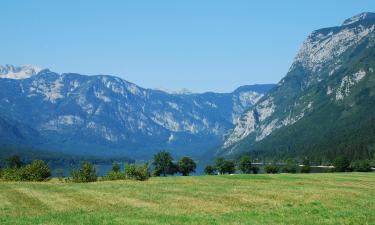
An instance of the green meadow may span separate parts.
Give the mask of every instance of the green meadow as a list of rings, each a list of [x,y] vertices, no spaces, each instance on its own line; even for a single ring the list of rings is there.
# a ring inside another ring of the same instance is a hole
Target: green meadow
[[[29,224],[179,224],[375,224],[375,173],[322,173],[320,174],[274,174],[209,176],[175,177],[154,177],[144,182],[127,180],[121,181],[106,181],[91,183],[62,183],[54,179],[48,182],[8,182],[0,181],[0,224],[4,225]]]

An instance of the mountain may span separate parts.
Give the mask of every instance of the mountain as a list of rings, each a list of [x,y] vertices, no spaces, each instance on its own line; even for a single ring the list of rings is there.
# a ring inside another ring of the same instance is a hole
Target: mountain
[[[217,146],[222,142],[224,134],[231,128],[243,112],[258,101],[266,93],[275,85],[251,85],[241,87],[231,93],[214,93],[210,92],[199,94],[190,93],[172,94],[163,91],[143,88],[117,77],[104,75],[88,76],[73,73],[59,74],[46,69],[36,74],[31,73],[28,78],[20,79],[14,76],[5,75],[6,79],[0,79],[0,136],[2,140],[51,151],[73,154],[85,154],[107,156],[128,156],[138,159],[148,159],[157,151],[164,149],[170,150],[177,156],[186,154],[194,156],[198,156],[206,150]],[[8,69],[9,73],[13,73],[19,69]],[[18,68],[10,65],[1,68]],[[8,132],[11,126],[14,132]]]
[[[255,157],[281,158],[294,157],[308,157],[317,162],[329,162],[339,155],[347,155],[350,159],[363,158],[370,158],[375,151],[375,30],[375,13],[362,13],[344,21],[341,26],[326,28],[314,31],[304,42],[286,76],[269,92],[264,96],[253,106],[242,115],[240,119],[217,152],[217,154],[235,157],[249,151]]]
[[[0,65],[0,78],[19,79],[25,79],[35,75],[41,71],[42,69],[38,67],[30,65],[19,66],[19,67],[6,64],[8,65]]]

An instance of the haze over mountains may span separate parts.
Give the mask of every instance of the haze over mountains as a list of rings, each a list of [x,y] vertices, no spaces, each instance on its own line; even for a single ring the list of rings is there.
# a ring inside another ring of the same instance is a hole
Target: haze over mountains
[[[224,134],[229,130],[244,111],[259,100],[273,85],[255,85],[243,86],[230,93],[214,93],[190,94],[184,93],[178,94],[149,89],[145,89],[117,77],[101,75],[95,76],[88,76],[70,73],[66,74],[59,74],[46,70],[38,71],[37,67],[28,66],[20,67],[7,65],[1,67],[1,77],[6,79],[0,79],[0,119],[1,139],[6,143],[21,144],[27,146],[73,154],[108,155],[130,156],[139,159],[148,159],[157,151],[164,149],[172,150],[175,155],[189,154],[195,156],[201,155],[205,151],[219,145],[223,140]]]
[[[352,159],[370,158],[375,151],[375,13],[362,13],[344,21],[341,26],[320,29],[311,33],[303,44],[285,77],[276,85],[252,85],[240,87],[231,93],[169,93],[165,91],[143,88],[117,77],[104,75],[88,76],[71,73],[61,74],[31,66],[17,67],[8,65],[0,67],[0,122],[0,134],[1,142],[28,146],[73,154],[122,155],[133,157],[137,159],[149,159],[153,153],[162,149],[170,150],[176,155],[189,155],[196,157],[209,154],[211,158],[221,155],[232,158],[248,152],[254,156],[281,159],[292,157],[309,157],[318,163],[329,162],[339,155],[345,155]]]
[[[253,155],[280,158],[309,156],[318,162],[332,161],[337,155],[346,155],[352,159],[361,158],[369,158],[375,151],[375,62],[375,13],[362,13],[344,21],[341,26],[326,28],[314,31],[304,42],[286,76],[278,83],[276,87],[264,96],[243,115],[220,149],[217,153],[232,157],[250,151]]]

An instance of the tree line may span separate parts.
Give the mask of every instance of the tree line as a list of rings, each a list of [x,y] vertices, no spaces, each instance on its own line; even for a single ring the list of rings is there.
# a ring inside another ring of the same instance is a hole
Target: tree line
[[[126,164],[122,171],[118,163],[113,163],[112,168],[104,177],[98,177],[95,167],[92,163],[85,161],[81,163],[79,168],[73,169],[69,177],[64,177],[63,173],[57,174],[60,181],[71,182],[94,182],[100,180],[135,180],[144,181],[148,179],[152,176],[163,176],[174,175],[178,173],[184,176],[188,176],[196,171],[197,163],[191,158],[187,156],[183,156],[176,162],[168,151],[160,151],[153,156],[152,163],[138,164]],[[42,160],[35,160],[28,164],[24,163],[17,154],[6,159],[5,167],[0,169],[0,179],[11,181],[48,181],[51,177],[51,168]],[[204,169],[205,175],[215,175],[232,174],[238,172],[246,174],[258,174],[259,168],[254,164],[249,155],[243,155],[238,161],[227,159],[223,157],[216,158],[213,165],[207,165]],[[288,159],[281,165],[275,162],[264,165],[264,172],[273,174],[281,172],[286,173],[311,173],[311,166],[308,158],[304,158],[301,165],[296,161],[292,159]],[[371,172],[375,162],[368,160],[361,160],[351,161],[344,156],[339,156],[332,162],[333,167],[329,172],[349,172],[353,171],[364,172]]]

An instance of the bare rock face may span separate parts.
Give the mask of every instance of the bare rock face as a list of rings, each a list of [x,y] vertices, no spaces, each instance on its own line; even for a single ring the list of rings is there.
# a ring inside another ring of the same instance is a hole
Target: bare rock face
[[[252,147],[279,129],[293,125],[317,109],[315,107],[321,107],[325,99],[334,104],[341,104],[358,86],[362,82],[374,72],[371,65],[357,67],[353,62],[357,56],[374,48],[375,40],[375,13],[362,13],[344,21],[342,26],[321,29],[313,32],[307,37],[295,58],[286,76],[278,83],[276,87],[264,96],[239,118],[233,130],[229,134],[217,154],[231,155],[243,151],[251,151]],[[320,91],[325,93],[320,95]]]
[[[273,85],[263,85],[243,86],[231,93],[222,94],[216,93],[169,93],[159,90],[145,89],[117,77],[101,75],[95,76],[88,76],[77,74],[60,74],[30,66],[26,67],[17,67],[8,65],[0,67],[2,78],[8,79],[0,79],[0,117],[5,117],[23,124],[39,132],[40,137],[36,144],[34,140],[23,140],[29,144],[38,147],[71,153],[77,153],[84,152],[88,154],[104,155],[115,154],[143,158],[151,157],[153,152],[163,149],[173,150],[177,154],[198,154],[219,144],[223,139],[224,134],[233,126],[243,112],[259,100]]]

